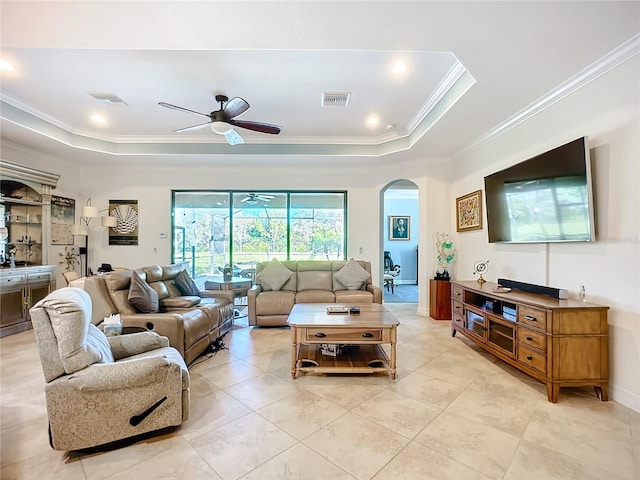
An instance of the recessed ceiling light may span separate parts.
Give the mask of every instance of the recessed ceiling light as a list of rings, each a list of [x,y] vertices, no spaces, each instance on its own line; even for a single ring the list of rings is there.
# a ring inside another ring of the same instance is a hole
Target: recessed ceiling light
[[[405,72],[407,70],[407,66],[403,61],[399,61],[394,64],[392,68],[392,72],[398,74]]]
[[[100,124],[104,124],[106,123],[106,119],[100,115],[98,114],[92,114],[90,117],[91,120],[95,123]]]
[[[385,129],[387,130],[391,130],[395,128],[397,126],[394,124],[390,124],[386,125]]]
[[[9,62],[7,60],[1,59],[0,60],[0,70],[3,71],[14,71],[15,69],[13,65]]]
[[[379,119],[375,116],[370,116],[366,121],[367,125],[371,126],[373,127],[378,125],[379,123]]]

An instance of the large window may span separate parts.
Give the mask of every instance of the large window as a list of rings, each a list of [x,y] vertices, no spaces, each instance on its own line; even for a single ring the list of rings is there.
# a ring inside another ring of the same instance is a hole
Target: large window
[[[240,276],[245,272],[254,269],[255,263],[276,258],[283,260],[323,260],[344,259],[346,243],[346,192],[280,192],[210,191],[173,191],[173,262],[188,262],[194,278],[220,274],[226,268],[232,268],[235,276]]]

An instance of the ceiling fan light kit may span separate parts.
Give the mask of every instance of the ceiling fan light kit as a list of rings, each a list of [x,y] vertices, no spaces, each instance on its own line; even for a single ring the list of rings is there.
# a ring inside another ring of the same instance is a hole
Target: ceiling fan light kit
[[[242,137],[235,131],[233,127],[238,127],[262,133],[275,134],[279,134],[281,130],[279,126],[259,122],[236,120],[233,119],[240,115],[251,107],[244,99],[237,97],[230,100],[224,95],[216,95],[216,101],[220,103],[220,109],[207,114],[164,102],[159,102],[159,105],[168,108],[204,116],[209,118],[208,122],[201,124],[174,130],[175,133],[185,133],[195,131],[204,128],[208,125],[214,133],[225,136],[227,142],[231,145],[235,145],[244,143]]]
[[[210,127],[213,132],[218,134],[221,135],[225,135],[232,131],[232,127],[230,124],[220,121],[215,121],[210,123]]]

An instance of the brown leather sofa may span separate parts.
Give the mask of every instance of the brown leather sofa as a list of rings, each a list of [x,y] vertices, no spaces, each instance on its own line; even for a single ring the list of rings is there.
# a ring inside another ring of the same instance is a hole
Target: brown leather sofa
[[[98,325],[106,316],[119,313],[124,327],[137,327],[141,330],[153,331],[168,338],[171,346],[177,349],[188,364],[192,362],[211,345],[231,329],[234,317],[233,292],[201,290],[201,296],[183,295],[176,285],[174,281],[184,268],[180,263],[166,266],[156,265],[134,269],[158,294],[160,311],[152,313],[142,313],[129,302],[129,292],[133,270],[116,271],[107,274],[83,278],[73,281],[70,285],[82,288],[90,294],[93,306],[92,323]]]
[[[369,275],[359,288],[348,288],[335,277],[348,262],[342,261],[281,261],[282,265],[292,272],[290,278],[278,289],[271,289],[265,286],[261,280],[261,272],[268,267],[270,262],[264,262],[257,265],[255,285],[248,291],[248,305],[249,325],[258,326],[286,326],[289,314],[296,303],[337,303],[349,305],[356,305],[376,303],[382,304],[382,292],[381,288],[372,284],[370,262],[362,261],[356,261]]]

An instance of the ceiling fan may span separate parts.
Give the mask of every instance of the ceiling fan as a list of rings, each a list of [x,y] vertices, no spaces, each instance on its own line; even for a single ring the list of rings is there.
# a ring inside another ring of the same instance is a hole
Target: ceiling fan
[[[276,197],[275,196],[266,194],[248,193],[247,196],[240,201],[242,203],[246,203],[252,206],[256,205],[260,201],[265,202],[269,202]]]
[[[239,127],[263,133],[274,134],[279,134],[281,130],[280,126],[273,125],[265,123],[239,120],[235,120],[235,118],[248,110],[250,106],[244,99],[237,97],[230,100],[224,95],[215,95],[216,101],[220,103],[220,109],[207,114],[195,111],[189,109],[164,102],[159,102],[159,105],[171,109],[193,113],[209,118],[208,122],[192,126],[174,130],[175,133],[185,133],[198,130],[208,126],[217,134],[224,135],[229,145],[244,144],[242,137],[232,127]]]

